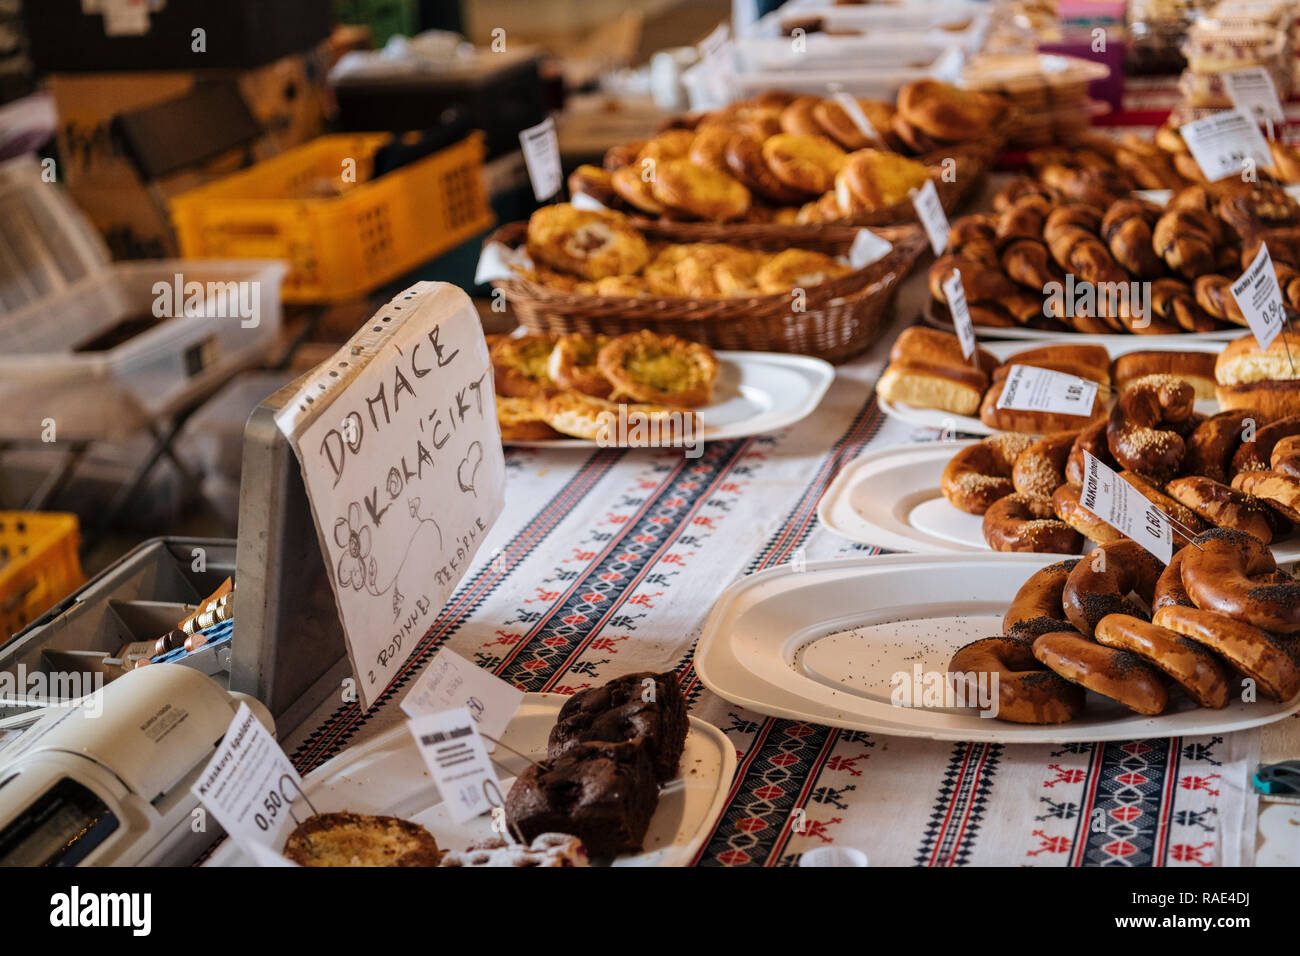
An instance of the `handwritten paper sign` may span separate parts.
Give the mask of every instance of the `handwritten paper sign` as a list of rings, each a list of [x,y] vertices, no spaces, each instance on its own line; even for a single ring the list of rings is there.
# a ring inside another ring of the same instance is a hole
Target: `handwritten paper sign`
[[[464,707],[478,726],[482,734],[494,739],[499,739],[522,703],[525,693],[446,647],[437,654],[401,703],[401,709],[410,717]]]
[[[1084,508],[1131,539],[1167,565],[1173,553],[1172,528],[1168,518],[1136,488],[1090,453],[1085,451],[1085,476],[1079,499]]]
[[[276,418],[299,459],[363,706],[369,707],[392,680],[451,595],[503,506],[504,468],[490,360],[476,310],[465,292],[447,283],[420,282],[390,302],[346,346],[320,367]]]

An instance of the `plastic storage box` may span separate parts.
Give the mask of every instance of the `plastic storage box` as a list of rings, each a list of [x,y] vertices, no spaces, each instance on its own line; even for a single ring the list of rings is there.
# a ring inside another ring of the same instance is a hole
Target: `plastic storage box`
[[[71,514],[0,511],[0,646],[85,581],[78,557],[79,533],[77,517]]]
[[[0,439],[43,439],[52,423],[56,440],[119,439],[160,418],[257,361],[276,339],[281,323],[280,287],[286,268],[279,262],[158,260],[120,263],[101,268],[62,293],[46,297],[0,317]],[[178,305],[175,291],[179,280],[182,294]]]
[[[171,199],[170,205],[182,253],[189,258],[271,258],[287,260],[291,266],[282,293],[288,302],[332,302],[362,295],[487,229],[493,222],[483,176],[483,135],[476,133],[460,142],[373,179],[371,174],[375,153],[393,138],[386,134],[329,135],[247,169]],[[355,162],[356,184],[331,195],[313,199],[312,192],[337,185],[348,161]]]

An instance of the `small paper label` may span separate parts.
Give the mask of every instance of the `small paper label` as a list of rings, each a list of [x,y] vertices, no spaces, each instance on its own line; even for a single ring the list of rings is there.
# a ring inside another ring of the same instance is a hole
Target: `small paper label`
[[[855,98],[851,95],[842,91],[837,91],[832,94],[836,102],[842,107],[861,133],[871,141],[878,144],[881,142],[881,137]]]
[[[1071,375],[1048,369],[1016,364],[1011,367],[996,405],[997,409],[1006,409],[1051,412],[1086,417],[1091,416],[1098,390],[1097,383]]]
[[[499,739],[522,703],[525,693],[447,648],[443,648],[437,654],[401,703],[402,710],[411,718],[426,714],[442,712],[455,708],[465,708],[478,726],[481,734],[493,739]]]
[[[932,180],[928,180],[923,187],[912,192],[912,199],[914,207],[931,243],[935,255],[942,254],[947,245],[950,227],[936,188]]]
[[[942,287],[962,350],[964,357],[969,359],[976,351],[976,338],[959,270],[954,270],[952,277],[943,281]]]
[[[574,208],[579,209],[593,211],[608,211],[608,207],[593,197],[586,193],[578,191],[574,193],[571,197],[570,203]]]
[[[543,122],[520,132],[519,137],[526,165],[536,200],[543,203],[559,193],[563,179],[561,160],[553,117],[548,117]]]
[[[861,269],[872,263],[884,258],[892,249],[892,244],[887,240],[864,228],[858,231],[848,253],[849,263],[852,268]]]
[[[1085,451],[1085,477],[1079,500],[1084,508],[1131,539],[1158,558],[1164,565],[1169,563],[1173,554],[1173,541],[1171,524],[1166,516],[1136,488],[1123,479],[1089,452]]]
[[[1267,349],[1283,328],[1285,317],[1285,306],[1270,254],[1265,243],[1261,243],[1259,251],[1244,274],[1231,285],[1231,291],[1261,349]]]
[[[706,60],[718,54],[730,39],[729,23],[722,22],[697,45],[702,60]]]
[[[1285,123],[1285,116],[1270,71],[1262,65],[1228,72],[1221,74],[1222,83],[1236,109],[1254,117],[1256,121],[1280,124]]]
[[[246,850],[259,846],[269,849],[281,845],[281,834],[292,820],[288,806],[300,791],[301,778],[271,734],[245,704],[241,704],[216,752],[191,790],[236,843]]]
[[[482,284],[495,280],[517,278],[519,271],[530,271],[534,268],[531,258],[522,247],[518,249],[512,249],[500,242],[492,241],[484,245],[475,273],[475,284]]]
[[[1245,113],[1235,109],[1221,112],[1182,126],[1180,130],[1186,144],[1208,180],[1217,181],[1233,175],[1240,175],[1246,168],[1245,162],[1251,159],[1260,169],[1272,166],[1272,158],[1266,142],[1260,133],[1255,120]]]
[[[411,719],[408,725],[431,776],[438,787],[454,823],[462,823],[503,803],[500,786],[472,717],[465,707],[438,713],[427,714]]]
[[[139,36],[146,35],[150,28],[149,6],[146,0],[102,0],[101,8],[106,36]]]

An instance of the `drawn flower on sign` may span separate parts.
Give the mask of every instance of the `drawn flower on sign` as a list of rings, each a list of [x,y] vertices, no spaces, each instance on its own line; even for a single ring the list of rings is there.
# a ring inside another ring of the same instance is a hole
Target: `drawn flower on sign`
[[[367,562],[371,549],[371,529],[362,522],[361,510],[357,502],[349,504],[347,518],[337,518],[334,527],[334,540],[343,551],[338,564],[338,581],[341,586],[361,590],[365,587],[367,574]],[[370,559],[369,563],[373,572],[374,560]]]

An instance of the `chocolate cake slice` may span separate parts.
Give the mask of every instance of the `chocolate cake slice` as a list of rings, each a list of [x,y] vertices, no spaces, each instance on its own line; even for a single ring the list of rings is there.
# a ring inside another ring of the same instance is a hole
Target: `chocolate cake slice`
[[[621,852],[639,850],[658,800],[658,792],[648,751],[639,740],[618,743],[604,742],[577,743],[561,756],[540,766],[532,765],[519,775],[508,793],[505,805],[507,819],[527,842],[542,834],[558,832],[578,837],[592,857],[611,857]]]
[[[640,737],[644,742],[653,765],[656,780],[663,782],[674,777],[683,751],[688,725],[685,701],[673,672],[660,673],[638,672],[617,678],[602,686],[574,694],[563,706],[548,739],[548,757],[554,759],[566,753],[577,743],[592,741],[622,741]]]

